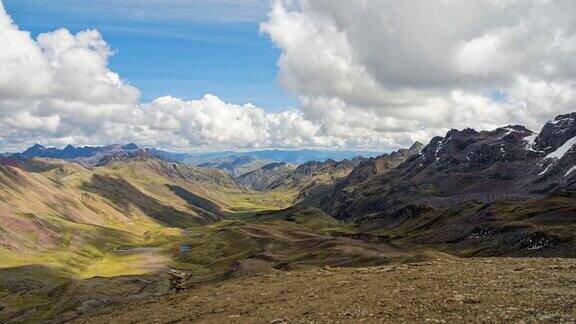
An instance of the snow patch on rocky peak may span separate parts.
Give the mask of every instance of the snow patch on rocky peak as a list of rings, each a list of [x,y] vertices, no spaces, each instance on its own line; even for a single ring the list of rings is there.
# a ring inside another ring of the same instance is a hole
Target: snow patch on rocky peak
[[[576,171],[576,166],[574,166],[568,170],[564,176],[565,177],[572,173],[574,171]]]
[[[545,158],[550,158],[559,159],[563,157],[572,147],[576,142],[576,137],[573,137],[567,141],[561,146],[556,150],[548,154]]]
[[[534,134],[524,137],[524,139],[526,142],[525,148],[528,150],[535,151],[537,151],[533,149],[534,143],[535,145],[535,140],[538,136],[539,135],[538,133],[534,133]]]

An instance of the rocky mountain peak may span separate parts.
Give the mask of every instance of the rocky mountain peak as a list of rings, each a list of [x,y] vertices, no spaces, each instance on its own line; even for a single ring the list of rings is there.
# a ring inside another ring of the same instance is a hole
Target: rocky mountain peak
[[[273,170],[287,166],[287,163],[283,162],[279,162],[275,163],[271,163],[266,165],[261,168],[262,170],[267,171]]]
[[[533,149],[549,154],[555,151],[569,141],[576,137],[576,112],[568,114],[559,115],[552,121],[547,122],[542,129],[539,135],[535,138],[534,142]]]
[[[43,146],[37,143],[32,146],[26,149],[23,153],[25,155],[32,155],[37,154],[41,152],[46,150],[46,147]]]
[[[123,145],[120,147],[125,150],[138,150],[139,148],[136,144],[132,143],[127,144]]]
[[[75,154],[75,153],[77,149],[72,145],[70,144],[68,145],[60,152],[64,155],[71,154]]]
[[[104,157],[98,162],[96,166],[102,166],[107,165],[115,161],[134,161],[141,162],[150,160],[155,158],[149,153],[144,149],[139,149],[135,151],[124,151],[118,152],[108,155]]]
[[[523,126],[517,125],[508,125],[510,126],[501,127],[491,131],[483,131],[479,132],[469,128],[462,130],[453,129],[448,132],[445,137],[434,137],[427,146],[423,148],[420,155],[421,159],[419,165],[423,167],[433,165],[436,170],[468,171],[486,167],[498,162],[509,161],[518,161],[524,159],[529,152],[526,150],[527,142],[526,138],[534,133]]]
[[[425,145],[420,142],[416,141],[416,142],[412,144],[412,145],[408,150],[412,152],[420,152],[423,148],[424,146]]]

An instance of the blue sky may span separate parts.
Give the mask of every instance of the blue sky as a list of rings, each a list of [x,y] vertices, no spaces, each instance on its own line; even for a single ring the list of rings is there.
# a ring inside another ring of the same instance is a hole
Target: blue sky
[[[64,27],[74,32],[87,29],[97,29],[116,52],[110,62],[110,68],[142,91],[142,101],[146,102],[163,95],[170,95],[187,99],[196,99],[207,93],[213,93],[228,102],[241,104],[250,102],[269,111],[278,111],[297,106],[296,98],[282,90],[276,81],[278,52],[267,38],[259,33],[259,23],[265,20],[268,7],[267,0],[173,0],[169,1],[147,0],[126,0],[122,1],[94,0],[89,2],[68,0],[40,1],[33,0],[3,0],[6,9],[21,29],[28,30],[34,35]]]

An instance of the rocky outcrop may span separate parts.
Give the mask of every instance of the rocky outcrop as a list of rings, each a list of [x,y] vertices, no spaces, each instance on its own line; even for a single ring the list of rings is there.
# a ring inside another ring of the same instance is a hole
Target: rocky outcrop
[[[539,135],[535,138],[533,148],[538,151],[541,151],[547,154],[549,154],[555,151],[570,140],[574,139],[576,136],[576,112],[558,116],[552,121],[547,122],[542,129]]]
[[[352,192],[356,187],[360,187],[371,180],[384,175],[393,170],[415,154],[419,154],[423,148],[423,144],[416,142],[408,149],[401,149],[397,151],[374,158],[367,159],[360,162],[357,166],[353,168],[349,175],[336,186],[333,192],[322,199],[321,206],[329,212],[337,214],[341,204],[345,204],[348,199],[348,193]]]
[[[368,180],[373,177],[383,174],[399,166],[403,162],[411,156],[420,152],[424,146],[421,142],[416,142],[408,149],[400,149],[389,154],[385,154],[377,157],[368,159],[359,163],[357,167],[355,167],[342,185],[343,186],[356,186]]]
[[[346,176],[360,163],[365,160],[362,158],[355,158],[351,160],[344,160],[337,162],[330,159],[323,162],[313,161],[307,162],[300,165],[292,172],[285,177],[273,183],[270,187],[271,189],[280,187],[291,188],[303,188],[317,182],[322,178],[334,179],[339,177]]]

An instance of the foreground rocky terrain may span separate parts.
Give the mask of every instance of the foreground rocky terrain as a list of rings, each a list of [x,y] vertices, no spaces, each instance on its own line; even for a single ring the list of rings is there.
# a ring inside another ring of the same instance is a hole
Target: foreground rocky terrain
[[[576,322],[576,260],[568,259],[478,258],[460,259],[438,254],[422,254],[419,262],[368,268],[323,268],[294,270],[285,272],[277,271],[263,275],[230,280],[223,283],[200,285],[182,293],[161,299],[152,299],[128,305],[119,305],[99,314],[77,320],[78,323],[169,323],[190,322],[213,323],[258,323],[359,322],[430,322],[434,323],[499,322]]]

